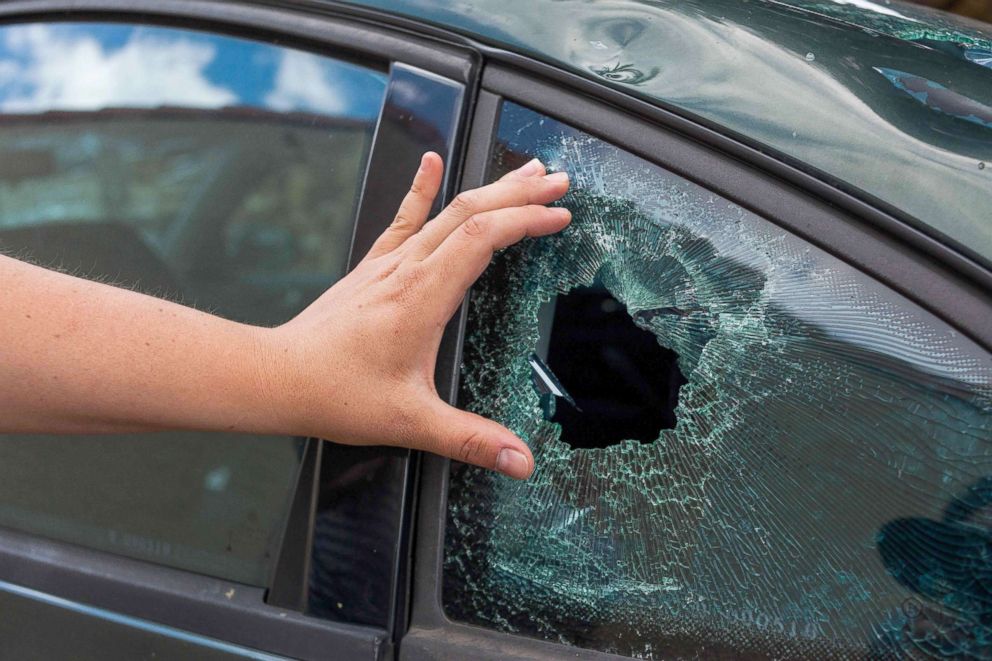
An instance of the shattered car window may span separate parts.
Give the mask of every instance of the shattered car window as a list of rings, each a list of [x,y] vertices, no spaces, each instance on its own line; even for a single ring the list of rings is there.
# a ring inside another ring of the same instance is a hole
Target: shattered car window
[[[504,423],[531,446],[536,460],[534,476],[523,483],[466,465],[453,465],[450,477],[443,599],[449,617],[488,628],[637,657],[916,657],[957,655],[992,656],[992,358],[920,307],[782,229],[652,164],[531,110],[506,103],[489,173],[494,178],[534,156],[571,176],[574,185],[562,204],[573,210],[574,222],[561,234],[520,244],[499,254],[472,294],[460,398],[463,406]],[[647,411],[658,411],[649,434],[641,423]]]

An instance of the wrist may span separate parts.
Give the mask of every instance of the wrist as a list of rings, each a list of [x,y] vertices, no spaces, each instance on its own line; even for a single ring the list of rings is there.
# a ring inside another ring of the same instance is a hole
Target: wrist
[[[246,354],[248,404],[253,410],[258,432],[283,435],[309,435],[298,408],[301,400],[302,382],[295,348],[285,333],[279,328],[245,326],[247,345]]]

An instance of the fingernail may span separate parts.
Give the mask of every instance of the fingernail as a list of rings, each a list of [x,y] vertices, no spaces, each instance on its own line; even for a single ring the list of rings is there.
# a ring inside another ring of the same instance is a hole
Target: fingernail
[[[560,183],[561,182],[566,182],[570,179],[566,172],[555,172],[544,176],[544,179],[550,182]]]
[[[517,169],[517,173],[524,176],[533,176],[544,170],[544,166],[538,158],[534,158],[519,168]]]
[[[529,475],[530,469],[529,462],[525,455],[518,451],[508,448],[503,448],[498,455],[496,465],[496,470],[510,477],[518,479],[524,479]]]
[[[552,212],[556,215],[564,219],[571,219],[572,215],[570,211],[566,208],[560,207],[551,207]]]

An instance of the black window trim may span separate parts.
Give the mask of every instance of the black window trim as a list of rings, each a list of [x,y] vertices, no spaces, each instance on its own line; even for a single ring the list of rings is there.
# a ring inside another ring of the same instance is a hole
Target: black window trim
[[[57,597],[245,647],[296,658],[325,658],[330,649],[343,658],[387,659],[394,657],[394,636],[384,629],[340,623],[303,615],[265,602],[268,590],[138,560],[0,527],[0,580]],[[477,54],[466,48],[340,15],[338,11],[286,3],[256,4],[202,0],[17,0],[0,4],[0,25],[30,22],[92,21],[156,25],[213,32],[306,50],[391,70],[398,63],[466,86],[460,121],[455,130],[457,138],[471,103],[479,65]],[[395,621],[397,637],[405,630],[408,570],[403,560],[409,558],[413,507],[406,504],[415,495],[416,453],[408,463],[401,546],[396,569],[399,576]],[[312,534],[313,481],[306,478],[307,470],[320,468],[316,442],[310,441],[304,454],[312,459],[302,462],[294,503],[303,503],[304,516],[289,517],[286,536]],[[272,581],[284,578],[288,583],[279,591],[290,595],[306,571],[307,554],[297,554],[284,543]],[[368,237],[382,230],[360,217],[356,226],[352,252]],[[447,177],[449,193],[458,178],[462,144],[456,138]]]
[[[472,90],[454,81],[403,63],[394,62],[368,165],[348,262],[348,270],[354,269],[390,223],[406,192],[406,181],[400,178],[415,170],[423,152],[432,149],[439,152],[447,165],[441,191],[434,204],[433,214],[451,197],[459,172],[463,142],[461,135],[467,115]],[[301,610],[307,602],[310,559],[319,489],[318,480],[326,451],[321,451],[327,442],[309,439],[293,506],[284,535],[284,541],[270,589],[268,603]],[[413,516],[420,453],[401,449],[403,472],[399,504],[398,541],[392,569],[396,584],[389,609],[387,627],[396,641],[405,632],[408,613]],[[445,120],[447,132],[434,138],[410,131],[409,119],[421,110],[406,103],[421,97],[428,98],[432,96],[451,99],[452,107],[436,104],[440,113],[453,112],[435,118]],[[411,87],[419,88],[417,94],[408,94]]]
[[[702,126],[685,132],[685,119],[656,108],[641,115],[627,105],[608,105],[597,90],[591,95],[588,81],[559,71],[554,80],[534,76],[533,67],[513,68],[500,63],[485,65],[463,171],[462,190],[484,184],[502,100],[510,100],[542,112],[683,176],[803,238],[897,291],[972,339],[985,350],[992,351],[992,291],[979,283],[987,275],[960,268],[954,259],[939,261],[943,247],[905,241],[903,234],[877,222],[878,211],[856,200],[839,203],[835,196],[845,194],[833,188],[824,195],[823,187],[803,173],[783,177],[773,169],[759,169],[725,149],[721,135],[711,140]],[[434,456],[423,457],[418,503],[413,598],[409,630],[401,642],[401,661],[471,657],[479,661],[560,657],[595,660],[626,658],[456,622],[447,617],[442,606],[443,556],[450,460]],[[437,370],[438,392],[456,402],[468,305],[463,305],[446,330]],[[567,88],[558,82],[571,78],[576,84]]]
[[[151,24],[211,32],[264,41],[285,47],[297,47],[348,60],[349,53],[367,65],[366,59],[381,62],[383,71],[390,61],[399,61],[463,83],[469,83],[474,74],[469,49],[430,36],[418,34],[357,18],[331,5],[284,1],[258,2],[215,0],[9,0],[0,4],[0,20],[4,23],[85,21],[94,22]]]

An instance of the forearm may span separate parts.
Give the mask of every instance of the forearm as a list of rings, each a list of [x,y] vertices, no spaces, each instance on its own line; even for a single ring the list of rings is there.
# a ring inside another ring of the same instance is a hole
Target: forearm
[[[262,433],[291,432],[281,420],[272,384],[266,380],[261,347],[265,331],[132,291],[75,278],[0,255],[0,432],[113,432],[170,429],[226,430]]]
[[[173,303],[51,271],[0,256],[0,432],[85,433],[180,429],[313,436],[356,445],[387,444],[439,453],[523,479],[534,469],[533,457],[521,439],[500,424],[452,406],[440,398],[434,384],[435,364],[445,325],[496,251],[523,239],[559,232],[571,221],[567,209],[545,207],[568,191],[567,174],[550,174],[536,159],[488,186],[462,193],[428,224],[427,218],[442,181],[443,167],[437,154],[427,153],[394,220],[356,267],[293,319],[272,330],[244,325]]]

